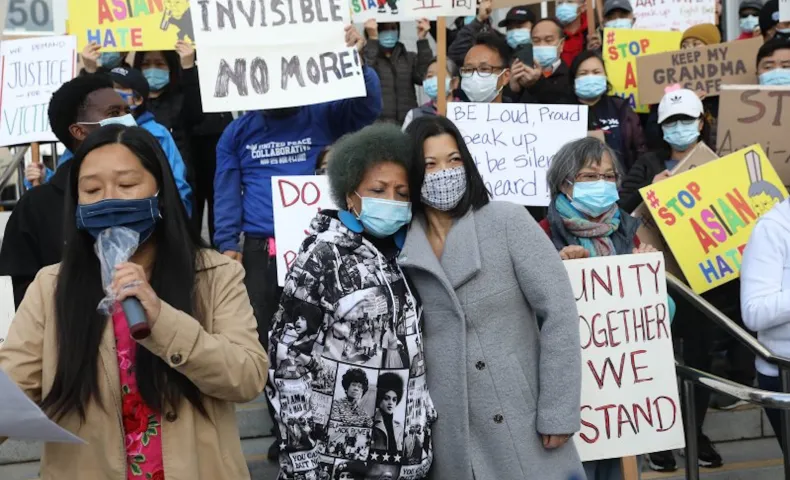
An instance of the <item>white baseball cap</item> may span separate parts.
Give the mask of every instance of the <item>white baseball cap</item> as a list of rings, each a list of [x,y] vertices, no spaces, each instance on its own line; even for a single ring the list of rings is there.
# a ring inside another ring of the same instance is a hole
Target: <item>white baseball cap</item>
[[[699,118],[703,113],[703,105],[697,94],[688,89],[676,89],[665,94],[660,103],[658,109],[658,123],[660,124],[669,118],[678,115],[683,115],[694,118]]]

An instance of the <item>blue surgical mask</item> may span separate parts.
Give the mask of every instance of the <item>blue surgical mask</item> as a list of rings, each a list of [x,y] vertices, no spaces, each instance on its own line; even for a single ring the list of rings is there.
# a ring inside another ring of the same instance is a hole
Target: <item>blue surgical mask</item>
[[[633,20],[628,18],[619,18],[605,22],[604,27],[614,29],[631,29],[633,26]]]
[[[662,126],[664,140],[676,151],[685,151],[697,141],[700,135],[698,122],[694,122],[690,124],[685,124],[681,122],[677,122],[674,126]]]
[[[432,77],[424,80],[422,85],[425,93],[432,101],[436,101],[438,97],[438,77]],[[447,77],[445,77],[445,93],[448,94],[450,93],[450,79]]]
[[[759,20],[757,16],[750,15],[740,19],[740,31],[743,33],[753,33],[756,28],[759,24]]]
[[[398,43],[399,39],[399,34],[397,30],[387,30],[379,32],[378,43],[383,47],[389,49],[393,48]]]
[[[411,202],[406,202],[369,197],[363,197],[356,193],[362,201],[362,208],[357,217],[367,232],[378,238],[390,237],[412,220]]]
[[[169,84],[170,80],[170,73],[168,70],[157,68],[148,68],[142,71],[152,91],[157,91],[161,90]]]
[[[75,215],[77,228],[86,231],[96,239],[102,231],[112,227],[125,227],[137,232],[140,238],[139,243],[144,243],[154,232],[157,223],[161,218],[157,196],[143,199],[109,199],[90,204],[78,204]]]
[[[587,100],[597,98],[604,94],[608,88],[606,75],[586,75],[575,78],[575,90],[577,97]]]
[[[100,54],[99,61],[102,67],[106,69],[110,69],[120,66],[122,58],[120,53],[116,52],[105,52]]]
[[[529,44],[532,42],[531,35],[531,30],[526,28],[518,28],[506,31],[506,40],[509,46],[514,50],[523,45]]]
[[[503,87],[497,88],[499,78],[503,72],[498,75],[481,76],[478,72],[474,72],[471,76],[463,78],[461,84],[461,88],[471,102],[480,103],[489,103],[495,99]]]
[[[464,25],[467,25],[471,23],[475,20],[476,17],[473,15],[468,16],[464,17]]]
[[[762,85],[780,86],[785,85],[790,85],[790,69],[786,68],[777,68],[759,75],[759,84]]]
[[[548,69],[557,61],[558,57],[558,50],[557,46],[534,46],[533,49],[533,55],[535,59],[543,69]]]
[[[573,184],[573,195],[571,201],[572,206],[581,212],[593,218],[597,218],[606,212],[619,200],[619,196],[616,183],[602,180],[591,182],[577,182]]]
[[[566,25],[570,24],[578,17],[578,13],[579,5],[575,3],[564,3],[557,6],[555,13],[557,18],[561,24]]]

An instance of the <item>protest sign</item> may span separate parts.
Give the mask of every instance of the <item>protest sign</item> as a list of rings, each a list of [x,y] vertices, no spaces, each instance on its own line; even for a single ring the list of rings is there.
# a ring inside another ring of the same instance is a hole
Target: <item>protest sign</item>
[[[783,101],[786,97],[790,101],[790,87],[773,87],[750,85],[723,85],[720,97],[720,112],[727,112],[719,116],[717,136],[717,152],[719,156],[727,155],[755,143],[760,144],[770,160],[774,168],[785,185],[790,185],[790,136],[787,131],[790,124],[790,109],[783,109]]]
[[[669,32],[623,29],[604,29],[604,36],[605,40],[604,59],[608,78],[612,86],[612,93],[625,98],[636,112],[645,113],[649,110],[648,106],[637,104],[638,81],[637,77],[636,58],[640,56],[678,50],[682,36],[681,32]]]
[[[549,205],[550,197],[546,180],[546,173],[556,152],[564,143],[587,137],[587,106],[576,105],[449,103],[447,116],[460,130],[489,192],[495,200],[502,200],[529,206],[544,206]]]
[[[433,20],[441,16],[448,16],[452,17],[474,15],[476,11],[476,1],[472,0],[350,0],[352,15],[352,22],[363,23],[367,20],[373,18],[380,22],[398,22],[426,18]]]
[[[200,51],[199,81],[204,112],[242,111],[288,107],[320,103],[366,95],[361,58],[355,49],[346,47],[344,28],[351,14],[342,0],[318,0],[296,4],[289,9],[279,0],[256,0],[262,7],[257,10],[252,7],[248,10],[215,0],[192,0],[194,31]]]
[[[574,441],[582,461],[616,458],[684,447],[683,425],[677,388],[663,255],[657,253],[626,255],[564,261],[577,301],[582,357],[581,428]]]
[[[15,314],[15,307],[11,277],[9,276],[2,276],[0,279],[0,348],[2,348],[8,333],[10,326]]]
[[[4,25],[3,35],[7,36],[28,35],[62,35],[66,33],[66,5],[64,1],[46,0],[11,0],[5,2],[7,14],[5,21],[0,25]]]
[[[278,282],[280,286],[284,285],[286,275],[295,261],[301,245],[307,235],[310,224],[318,212],[324,209],[337,209],[330,195],[328,181],[326,176],[276,176],[271,178],[275,236],[276,242],[276,255]]]
[[[759,145],[752,146],[641,189],[640,193],[679,264],[691,288],[700,294],[739,277],[742,254],[757,219],[766,213],[777,203],[787,197],[787,191]]]
[[[58,141],[51,129],[47,112],[51,96],[62,84],[74,78],[76,66],[76,39],[72,36],[56,36],[3,41],[0,47],[0,55],[2,59],[2,82],[0,89],[0,146],[4,146],[43,141]]]
[[[639,81],[638,95],[640,104],[658,104],[662,98],[666,87],[676,84],[691,90],[704,92],[707,97],[718,95],[722,84],[742,84],[751,85],[757,82],[755,59],[758,50],[763,43],[762,38],[757,38],[652,55],[647,55],[637,58],[637,70]]]
[[[652,217],[649,210],[645,204],[641,203],[634,211],[631,215],[641,220],[641,225],[637,231],[637,235],[641,243],[648,244],[663,252],[666,265],[666,271],[678,278],[684,279],[682,272],[668,245],[661,234],[659,228]],[[719,158],[712,150],[701,142],[670,172],[674,175],[682,173]]]
[[[634,28],[638,29],[662,31],[675,31],[682,32],[692,26],[705,23],[716,24],[715,0],[636,0],[633,4]]]
[[[106,0],[68,0],[69,33],[77,36],[80,52],[88,43],[95,42],[101,46],[103,52],[118,52],[164,50],[172,50],[178,40],[194,41],[189,0],[142,0],[128,1]],[[243,3],[254,11],[256,0],[248,0]]]
[[[790,21],[790,0],[779,0],[779,22],[786,22]]]

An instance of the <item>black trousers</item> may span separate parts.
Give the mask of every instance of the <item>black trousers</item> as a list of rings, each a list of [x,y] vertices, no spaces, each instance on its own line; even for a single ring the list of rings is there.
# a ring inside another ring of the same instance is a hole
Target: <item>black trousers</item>
[[[783,442],[781,423],[781,410],[775,409],[767,409],[766,407],[765,412],[777,438],[777,439],[781,449]],[[760,388],[765,390],[778,392],[782,392],[780,377],[771,377],[758,373],[758,383]]]
[[[194,172],[193,192],[194,202],[192,221],[194,228],[201,233],[205,205],[208,204],[208,225],[211,242],[213,245],[214,233],[214,179],[216,167],[216,151],[219,135],[210,135],[206,136],[195,136],[190,139],[191,155]]]

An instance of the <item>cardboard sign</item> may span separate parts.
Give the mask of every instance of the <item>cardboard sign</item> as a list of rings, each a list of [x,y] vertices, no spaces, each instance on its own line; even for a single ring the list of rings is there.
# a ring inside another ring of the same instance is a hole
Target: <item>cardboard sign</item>
[[[720,112],[717,135],[717,152],[721,157],[756,143],[760,144],[770,160],[774,168],[785,185],[790,185],[790,135],[788,129],[790,125],[790,109],[787,104],[790,99],[790,87],[744,86],[724,85],[720,97]]]
[[[787,191],[759,145],[754,145],[681,174],[641,189],[640,193],[679,264],[691,288],[700,294],[739,277],[742,254],[756,221],[787,196]]]
[[[440,16],[448,16],[452,17],[474,15],[476,14],[476,1],[472,0],[350,0],[352,16],[352,21],[356,23],[363,23],[367,20],[373,18],[380,22],[394,22],[409,21],[422,18],[427,18],[433,20]]]
[[[337,209],[329,193],[328,180],[326,176],[276,176],[271,178],[272,184],[272,190],[278,283],[282,287],[287,274],[295,260],[305,237],[309,235],[308,228],[318,212],[324,209]]]
[[[4,2],[8,6],[4,8],[8,13],[4,22],[0,24],[5,26],[3,32],[4,36],[11,35],[62,35],[66,33],[66,2],[59,0],[13,0]]]
[[[684,434],[676,378],[663,256],[658,253],[626,255],[564,261],[577,300],[582,358],[581,430],[573,439],[582,461],[616,458],[684,447]]]
[[[0,45],[0,55],[2,59],[2,83],[0,87],[0,146],[14,145],[35,142],[56,142],[57,138],[53,134],[49,123],[48,106],[52,95],[60,86],[74,78],[76,71],[76,39],[72,36],[57,36],[5,41]]]
[[[636,58],[643,55],[647,55],[677,50],[682,36],[681,32],[671,32],[625,29],[604,29],[604,58],[608,79],[613,88],[611,92],[628,100],[632,108],[639,113],[645,113],[649,111],[648,105],[638,104],[637,99],[638,88]]]
[[[636,0],[632,3],[635,22],[633,28],[649,30],[682,32],[692,26],[705,23],[710,24],[716,24],[715,4],[716,0]]]
[[[719,95],[721,84],[744,84],[749,85],[757,83],[755,59],[758,50],[763,43],[762,38],[757,38],[652,55],[641,56],[637,60],[637,71],[640,79],[639,88],[639,101],[643,104],[657,104],[661,101],[666,87],[677,84],[694,91],[704,91],[707,97]]]
[[[667,272],[682,280],[685,278],[681,270],[668,245],[661,234],[658,226],[653,219],[647,206],[643,203],[633,211],[632,216],[641,220],[641,225],[637,231],[637,235],[641,242],[653,246],[664,254]],[[707,147],[704,143],[700,142],[685,159],[680,162],[671,172],[674,176],[719,158],[711,149]]]
[[[15,306],[11,276],[2,276],[0,279],[0,349],[3,346],[15,314]]]
[[[294,3],[290,10],[279,0],[256,0],[249,4],[262,5],[258,10],[251,7],[251,14],[237,5],[229,17],[227,4],[219,0],[192,0],[193,11],[202,13],[192,17],[196,39],[200,50],[199,81],[204,112],[246,111],[300,106],[362,96],[366,94],[361,60],[356,49],[346,47],[344,27],[349,21],[350,13],[345,3],[340,0],[317,0],[313,2]]]
[[[118,52],[164,50],[173,50],[177,40],[194,41],[189,0],[112,1],[108,0],[68,0],[69,33],[77,36],[80,52],[88,43],[97,42],[104,52]],[[229,23],[233,15],[229,15],[228,19]]]
[[[566,143],[586,137],[588,107],[581,105],[499,104],[464,103],[448,103],[447,116],[460,130],[489,192],[494,200],[501,200],[531,206],[546,206],[551,202],[546,179],[546,173],[556,152]]]

